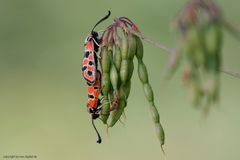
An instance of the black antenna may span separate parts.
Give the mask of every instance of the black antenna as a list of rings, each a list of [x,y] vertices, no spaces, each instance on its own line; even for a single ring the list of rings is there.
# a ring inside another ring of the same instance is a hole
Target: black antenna
[[[92,124],[97,134],[98,138],[97,143],[99,143],[99,145],[102,141],[101,137],[97,129],[96,128],[95,124],[94,123],[94,119],[92,117]]]
[[[108,15],[107,15],[98,21],[93,28],[92,31],[93,33],[93,31],[98,24],[105,20],[110,16],[111,12],[109,11],[108,10]]]

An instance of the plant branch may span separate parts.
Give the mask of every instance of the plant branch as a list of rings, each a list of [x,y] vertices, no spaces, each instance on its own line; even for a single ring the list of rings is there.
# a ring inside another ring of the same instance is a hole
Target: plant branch
[[[167,52],[165,53],[173,54],[175,53],[174,49],[170,48],[167,47],[158,41],[154,40],[151,38],[147,36],[142,34],[142,33],[132,30],[134,29],[128,28],[129,32],[130,32],[135,35],[144,40],[149,42],[150,43],[163,50]]]
[[[220,71],[231,76],[238,78],[240,78],[240,72],[237,72],[227,68],[222,68],[224,67],[220,68]]]
[[[164,45],[158,41],[154,40],[151,38],[147,36],[142,34],[142,33],[132,30],[134,29],[128,28],[128,31],[142,39],[149,42],[150,43],[161,49],[162,49],[168,53],[169,55],[176,54],[175,50],[171,48],[169,48]],[[222,66],[219,70],[221,71],[219,72],[222,72],[228,75],[238,78],[240,78],[240,72],[237,72],[227,68],[223,67]]]
[[[224,27],[225,27],[227,31],[229,31],[230,34],[238,40],[240,40],[240,32],[235,26],[228,22],[224,19],[222,20]]]

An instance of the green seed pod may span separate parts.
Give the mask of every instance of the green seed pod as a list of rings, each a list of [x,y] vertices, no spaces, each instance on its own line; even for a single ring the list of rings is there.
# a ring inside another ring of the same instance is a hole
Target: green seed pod
[[[165,138],[165,134],[162,126],[160,122],[160,119],[159,114],[156,108],[154,103],[149,103],[150,105],[150,109],[152,116],[153,122],[154,120],[156,130],[157,136],[159,140],[161,145],[164,145]]]
[[[103,98],[103,104],[101,110],[101,119],[104,124],[107,124],[108,116],[109,118],[110,112],[109,114],[110,104],[109,99],[107,95],[104,95]]]
[[[128,65],[127,73],[124,71],[126,71],[125,68],[121,68],[120,73],[120,75],[122,83],[122,88],[128,91],[124,91],[126,94],[127,92],[126,97],[128,97],[131,87],[130,88],[131,81],[130,83],[133,74],[134,68],[134,66],[133,59],[136,52],[136,41],[137,43],[136,38],[134,35],[130,34],[128,36],[129,46],[128,53],[128,57],[127,59],[122,61],[122,64],[125,63],[124,65],[127,67]]]
[[[125,33],[122,39],[121,54],[122,59],[121,63],[120,74],[121,83],[124,85],[128,79],[129,73],[129,63],[128,59],[129,43],[128,38],[126,34]]]
[[[127,59],[128,57],[128,47],[129,47],[127,35],[125,33],[122,39],[121,52],[122,59]]]
[[[199,32],[200,34],[199,29],[197,26],[190,26],[187,30],[185,34],[185,40],[187,45],[188,43],[188,45],[191,49],[198,48],[200,47],[200,45]],[[188,53],[191,54],[191,53],[192,52]]]
[[[143,83],[143,87],[145,95],[145,96],[149,102],[153,102],[154,100],[153,96],[153,92],[150,84],[148,83],[144,84]]]
[[[110,122],[109,127],[113,127],[115,124],[120,118],[123,112],[126,105],[126,99],[122,97],[121,99],[120,97],[119,105],[117,109],[115,111],[111,112],[111,117],[112,117]]]
[[[137,49],[136,53],[135,53],[138,60],[142,60],[143,56],[143,46],[142,42],[140,38],[136,37],[136,42],[137,40],[136,44],[137,42]]]
[[[162,147],[165,143],[165,135],[164,130],[161,124],[162,123],[155,123],[155,127],[157,138],[159,139],[161,146]],[[162,150],[164,153],[163,147]]]
[[[110,74],[108,73],[102,73],[102,81],[101,86],[103,95],[107,95],[109,93],[111,85],[110,78]]]
[[[204,32],[204,43],[203,47],[206,53],[205,62],[205,68],[206,72],[212,72],[212,74],[220,75],[218,70],[221,65],[221,54],[223,37],[222,32],[222,25],[217,21],[212,21],[207,25],[206,26]]]
[[[136,53],[137,47],[137,39],[135,35],[129,34],[128,39],[129,37],[129,46],[128,55],[128,59],[133,59]]]
[[[103,105],[101,111],[101,118],[104,124],[107,124],[107,120],[110,114],[109,112],[110,106],[109,98],[108,96],[110,93],[111,89],[110,72],[111,61],[112,51],[107,49],[109,48],[105,46],[105,47],[102,48],[101,53],[101,66],[102,72],[101,87],[101,91],[103,95]]]
[[[220,21],[216,20],[212,21],[211,21],[205,26],[204,31],[204,41],[203,46],[205,53],[206,51],[205,60],[205,65],[204,63],[205,71],[204,92],[204,93],[207,97],[206,111],[207,110],[209,110],[210,105],[212,102],[216,102],[218,101],[219,93],[219,69],[221,65],[221,56],[222,44],[223,40],[222,25]]]
[[[204,34],[204,45],[205,49],[208,54],[212,54],[214,55],[218,54],[221,49],[222,43],[222,24],[221,26],[220,22],[214,21],[212,22],[211,22],[205,27]]]
[[[198,67],[203,65],[204,61],[204,59],[205,53],[204,53],[202,45],[203,45],[202,39],[203,39],[202,29],[197,26],[194,25],[189,27],[184,36],[184,40],[185,40],[183,45],[183,49],[187,58],[187,60],[195,66]]]
[[[154,122],[155,123],[159,123],[159,115],[157,110],[156,107],[153,106],[155,106],[153,102],[152,102],[148,104],[150,105],[150,107],[151,115],[152,113],[152,118]]]
[[[108,95],[110,91],[111,85],[110,81],[110,77],[109,73],[103,73],[102,76],[102,84],[101,82],[102,87],[100,88],[102,88],[103,98],[103,105],[101,111],[101,118],[104,124],[107,124],[107,120],[110,114],[109,112],[110,106],[109,98]]]
[[[111,65],[110,76],[110,80],[113,88],[116,92],[118,89],[118,81],[119,79],[117,70],[114,64]]]
[[[130,81],[132,77],[134,69],[134,65],[133,58],[132,60],[128,60],[128,66],[129,64],[128,68],[129,74],[128,72],[128,77],[127,81]],[[127,82],[126,81],[126,83],[127,83]]]
[[[164,145],[165,141],[165,134],[162,126],[160,122],[160,117],[158,112],[153,102],[151,103],[149,103],[149,105],[152,117],[155,127],[157,138],[159,139],[161,146]]]
[[[125,84],[128,79],[129,71],[129,65],[128,60],[124,60],[124,58],[121,63],[120,73],[120,77],[122,84]]]
[[[141,81],[141,82],[145,84],[146,83],[148,83],[148,74],[147,69],[145,65],[142,61],[139,61],[138,66],[138,72],[139,78]]]
[[[124,94],[124,95],[126,98],[127,99],[130,93],[131,87],[131,82],[129,79],[129,82],[128,80],[126,84],[121,86],[122,91]]]
[[[118,72],[120,71],[122,58],[121,55],[121,51],[119,46],[117,45],[115,45],[114,51],[115,51],[113,59],[115,66]]]
[[[109,73],[110,71],[110,62],[111,64],[110,57],[110,52],[107,47],[103,47],[101,51],[101,55],[100,53],[101,57],[101,64],[102,72],[105,73]]]
[[[127,99],[129,95],[131,88],[131,81],[127,81],[123,86],[123,83],[120,87],[119,92],[119,97],[120,97],[118,108],[112,112],[111,113],[111,118],[112,116],[109,127],[113,127],[120,118],[123,113],[124,113],[124,109],[127,105]]]

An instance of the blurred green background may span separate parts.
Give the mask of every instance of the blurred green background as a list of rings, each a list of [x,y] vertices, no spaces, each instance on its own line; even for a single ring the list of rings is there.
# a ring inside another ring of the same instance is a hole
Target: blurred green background
[[[119,123],[113,128],[109,130],[109,136],[105,133],[105,128],[99,120],[97,125],[102,135],[103,141],[100,145],[96,143],[96,136],[91,124],[90,118],[86,110],[87,95],[85,83],[81,76],[81,63],[83,55],[83,42],[95,23],[110,10],[112,11],[111,18],[98,26],[97,30],[103,29],[117,16],[127,16],[135,22],[143,33],[169,46],[174,46],[175,34],[170,27],[171,21],[185,2],[184,0],[173,1],[165,0],[151,0],[146,1],[132,0],[113,1],[109,0],[93,1],[71,0],[0,0],[0,160],[5,155],[37,155],[40,160],[61,160],[72,159],[97,160],[148,159],[163,159],[148,108],[148,104],[145,100],[141,85],[135,71],[132,88],[126,112],[127,118],[125,126]],[[144,41],[145,51],[144,59],[149,71],[150,81],[155,92],[155,98],[156,104],[161,114],[161,118],[166,134],[166,143],[165,148],[168,160],[236,160],[240,159],[239,147],[240,143],[240,115],[240,80],[221,73],[222,86],[220,107],[213,109],[208,117],[204,118],[200,111],[193,108],[190,103],[188,96],[188,92],[181,83],[181,70],[177,72],[172,80],[167,82],[163,80],[162,75],[168,56],[161,50]],[[224,66],[240,71],[239,55],[240,44],[226,32],[223,52]],[[240,1],[234,0],[229,1],[219,0],[219,4],[224,11],[226,17],[236,24],[240,22],[239,13]]]

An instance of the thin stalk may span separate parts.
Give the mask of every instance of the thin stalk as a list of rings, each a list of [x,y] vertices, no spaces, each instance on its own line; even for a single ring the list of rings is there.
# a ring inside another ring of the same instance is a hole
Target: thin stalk
[[[176,56],[176,51],[174,49],[167,47],[160,42],[156,40],[154,40],[151,38],[145,35],[143,35],[143,34],[133,30],[134,29],[128,28],[128,31],[137,36],[143,40],[144,40],[148,42],[165,51],[170,55],[175,54]],[[222,66],[219,70],[219,71],[231,76],[232,76],[236,78],[240,78],[240,72],[234,71],[230,69],[223,67]]]

